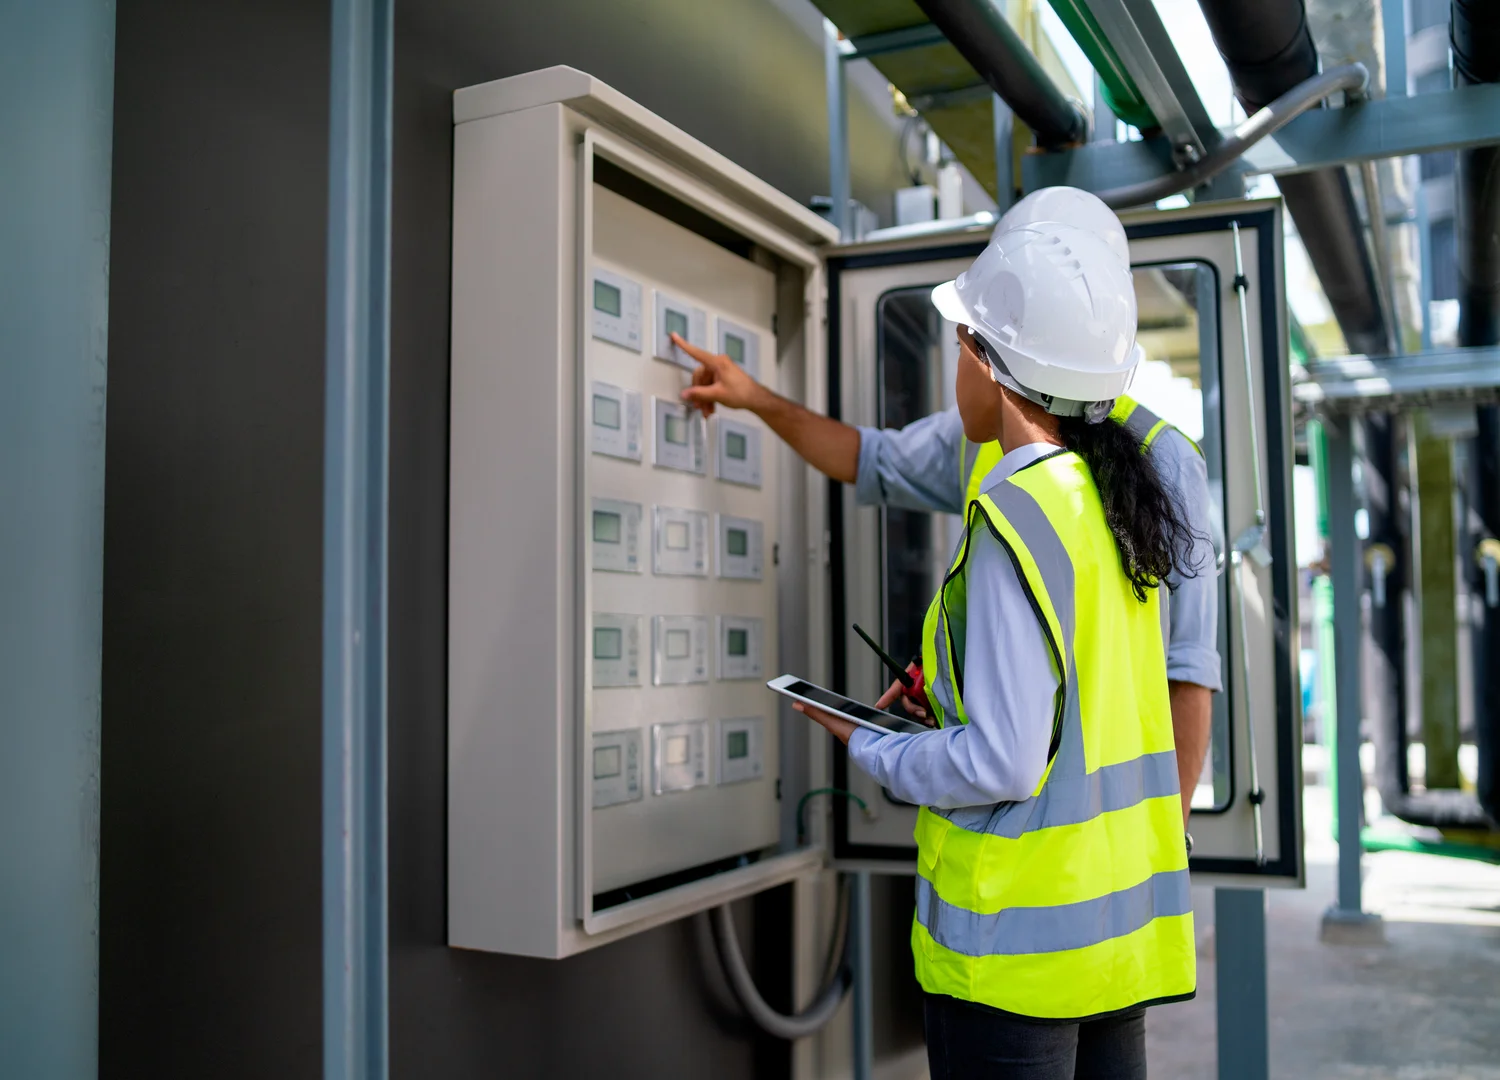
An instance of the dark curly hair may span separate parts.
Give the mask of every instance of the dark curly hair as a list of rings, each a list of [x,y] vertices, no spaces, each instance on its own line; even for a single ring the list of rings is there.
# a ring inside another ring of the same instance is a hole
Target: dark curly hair
[[[1065,448],[1080,455],[1090,468],[1103,505],[1106,523],[1114,536],[1124,572],[1131,581],[1137,599],[1145,603],[1148,590],[1160,586],[1175,568],[1185,577],[1195,577],[1200,568],[1188,564],[1196,541],[1204,538],[1192,528],[1142,443],[1121,424],[1109,419],[1092,425],[1081,418],[1062,418],[1058,427]]]

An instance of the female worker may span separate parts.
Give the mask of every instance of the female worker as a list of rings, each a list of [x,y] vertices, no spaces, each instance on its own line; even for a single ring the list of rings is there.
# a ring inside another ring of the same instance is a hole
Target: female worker
[[[1136,435],[1106,419],[1140,359],[1130,270],[1098,235],[1064,224],[1035,222],[1002,232],[963,275],[933,291],[934,304],[960,328],[956,396],[966,439],[978,445],[998,439],[1005,453],[967,507],[965,536],[923,624],[926,701],[902,703],[942,724],[927,733],[876,735],[811,707],[796,706],[848,744],[851,759],[899,798],[919,805],[917,907],[911,940],[923,990],[932,1078],[1144,1078],[1144,1006],[1191,997],[1195,988],[1194,936],[1157,588],[1194,538]],[[879,702],[885,707],[901,696],[898,683]]]

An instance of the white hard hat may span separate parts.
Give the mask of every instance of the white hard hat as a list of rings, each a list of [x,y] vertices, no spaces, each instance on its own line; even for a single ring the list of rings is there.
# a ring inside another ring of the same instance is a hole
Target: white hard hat
[[[1102,415],[1099,406],[1127,391],[1144,351],[1136,344],[1137,308],[1131,273],[1101,236],[1081,228],[1054,222],[1040,222],[1000,231],[965,273],[933,290],[932,300],[945,319],[973,328],[1001,380],[1059,416]]]
[[[1044,222],[1055,222],[1074,226],[1101,237],[1122,262],[1129,266],[1130,258],[1124,227],[1113,210],[1093,193],[1072,187],[1059,186],[1039,189],[1020,200],[1002,216],[994,231],[995,237],[1020,226]]]

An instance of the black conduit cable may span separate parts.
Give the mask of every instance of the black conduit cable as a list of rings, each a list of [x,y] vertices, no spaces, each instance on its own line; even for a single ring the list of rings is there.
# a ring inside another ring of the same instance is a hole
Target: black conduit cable
[[[1046,149],[1084,142],[1088,136],[1089,119],[1081,104],[1065,97],[1011,26],[997,0],[915,0],[918,7],[986,83],[1035,134],[1038,144]]]
[[[1302,82],[1250,116],[1206,156],[1190,167],[1145,181],[1096,193],[1106,204],[1117,209],[1152,203],[1169,196],[1204,184],[1229,167],[1249,149],[1334,93],[1342,91],[1351,96],[1362,96],[1368,84],[1368,71],[1362,63],[1350,63],[1319,74]]]
[[[849,877],[840,877],[835,929],[821,986],[806,1009],[790,1015],[779,1013],[767,1004],[755,985],[736,934],[730,905],[726,904],[712,910],[710,916],[714,939],[729,986],[742,1009],[762,1029],[773,1036],[790,1041],[807,1037],[821,1030],[835,1015],[852,985],[852,972],[849,951],[849,925],[851,898]]]

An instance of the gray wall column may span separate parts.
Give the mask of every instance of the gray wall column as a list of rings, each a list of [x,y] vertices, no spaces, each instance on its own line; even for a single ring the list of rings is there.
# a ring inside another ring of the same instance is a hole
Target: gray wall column
[[[50,0],[0,8],[0,343],[0,1076],[38,1079],[94,1077],[97,1072],[98,874],[103,485],[115,5],[105,0]]]

